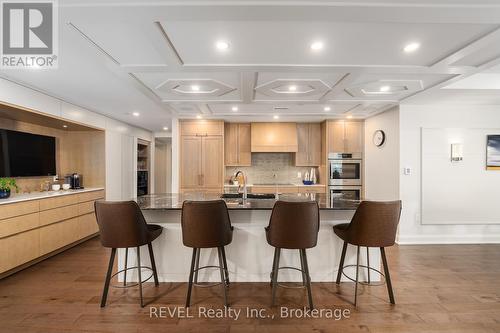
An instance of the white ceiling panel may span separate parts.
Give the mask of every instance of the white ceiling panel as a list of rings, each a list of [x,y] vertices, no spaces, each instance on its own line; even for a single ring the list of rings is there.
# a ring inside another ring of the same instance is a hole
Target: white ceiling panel
[[[185,64],[299,64],[321,65],[325,64],[361,65],[428,66],[492,30],[495,26],[471,24],[408,24],[331,22],[271,21],[171,21],[160,22]],[[410,42],[418,42],[423,46],[414,54],[404,54],[403,47]],[[229,42],[229,48],[223,52],[214,47],[219,40]],[[321,51],[311,51],[310,44],[319,40],[325,45]]]
[[[168,46],[158,26],[153,22],[142,22],[132,21],[124,22],[117,20],[111,20],[108,22],[100,22],[76,21],[71,23],[92,41],[100,47],[121,65],[136,65],[149,66],[153,65],[166,66],[167,64]]]
[[[134,73],[135,76],[146,86],[150,89],[161,99],[165,102],[172,101],[200,101],[221,100],[238,101],[241,99],[239,90],[241,83],[241,77],[240,73],[191,73],[147,72],[145,73]],[[191,90],[192,85],[198,87],[197,91]]]

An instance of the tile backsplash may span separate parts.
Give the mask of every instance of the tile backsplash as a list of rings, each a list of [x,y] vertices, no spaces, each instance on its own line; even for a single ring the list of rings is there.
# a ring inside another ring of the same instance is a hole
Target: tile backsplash
[[[306,172],[310,172],[311,167],[299,167],[295,166],[295,155],[292,153],[252,153],[252,165],[248,167],[225,167],[225,183],[229,183],[229,179],[239,170],[243,171],[247,176],[248,184],[272,184],[276,183],[281,184],[300,184],[304,178]],[[318,177],[318,171],[315,167],[316,177]],[[298,172],[301,172],[301,178],[298,178]]]

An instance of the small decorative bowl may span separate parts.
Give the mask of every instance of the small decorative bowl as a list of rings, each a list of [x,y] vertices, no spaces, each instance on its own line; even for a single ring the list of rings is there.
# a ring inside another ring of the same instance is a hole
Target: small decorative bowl
[[[60,184],[53,184],[52,186],[52,190],[55,191],[59,191],[61,187]]]
[[[312,185],[313,183],[313,181],[307,180],[303,180],[303,184],[306,185]]]
[[[67,190],[70,189],[70,184],[69,184],[66,183],[62,185],[63,190]]]

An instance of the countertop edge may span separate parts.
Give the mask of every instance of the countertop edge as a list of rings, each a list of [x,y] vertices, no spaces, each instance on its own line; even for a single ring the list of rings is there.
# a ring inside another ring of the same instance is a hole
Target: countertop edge
[[[37,192],[26,194],[26,197],[19,197],[13,196],[6,199],[0,199],[0,206],[5,205],[28,201],[45,199],[63,196],[83,193],[104,190],[106,189],[103,187],[98,187],[96,188],[87,188],[79,190],[63,190],[57,191]],[[58,192],[54,194],[53,192]]]

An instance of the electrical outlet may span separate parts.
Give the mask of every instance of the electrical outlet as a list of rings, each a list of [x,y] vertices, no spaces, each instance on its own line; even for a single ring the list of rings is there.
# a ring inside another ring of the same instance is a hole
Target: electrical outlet
[[[404,175],[411,175],[412,171],[411,167],[404,167],[403,170]]]
[[[302,176],[302,174],[299,170],[299,172],[297,172],[297,178],[300,178],[301,180]]]

